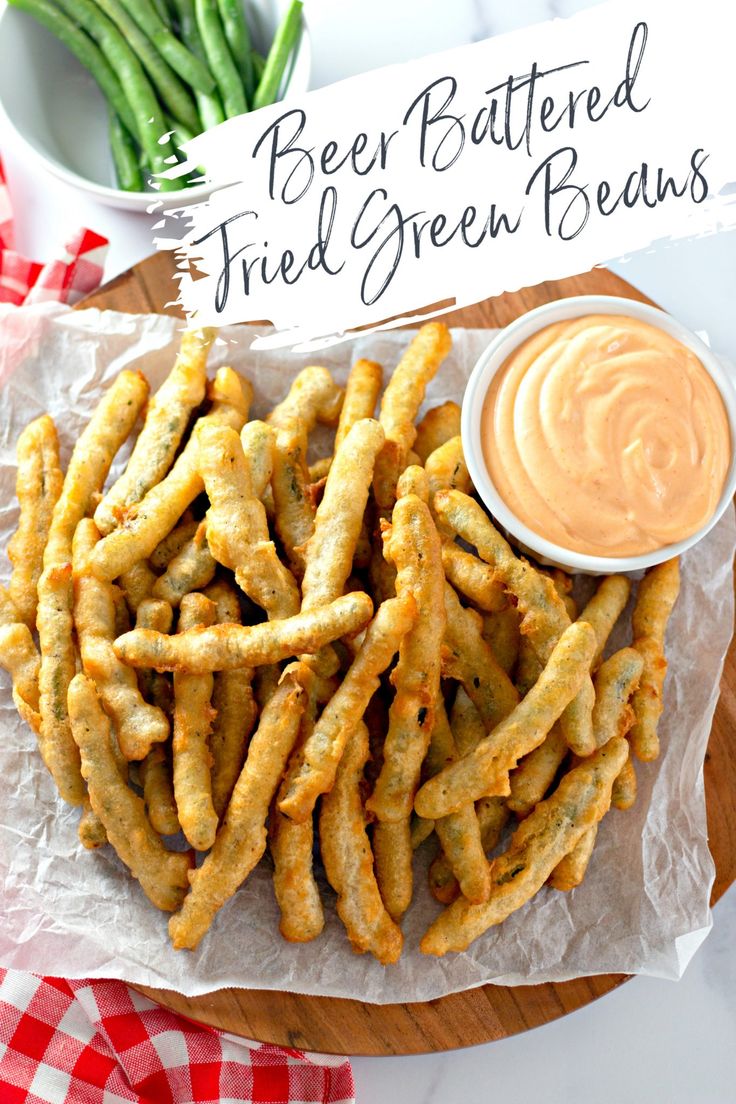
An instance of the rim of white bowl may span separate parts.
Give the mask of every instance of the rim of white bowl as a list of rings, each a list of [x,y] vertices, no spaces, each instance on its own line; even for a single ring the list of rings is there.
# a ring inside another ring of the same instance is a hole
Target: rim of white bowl
[[[736,390],[732,381],[707,345],[696,335],[662,309],[619,296],[587,295],[561,299],[532,309],[499,332],[479,358],[472,372],[463,397],[461,420],[461,432],[466,462],[476,491],[497,522],[519,543],[542,560],[578,573],[603,574],[638,571],[655,565],[680,554],[692,547],[712,529],[726,510],[736,490]],[[605,557],[578,553],[549,541],[521,522],[496,489],[483,458],[481,431],[481,417],[484,399],[492,380],[514,349],[546,325],[581,317],[587,314],[625,315],[650,323],[677,339],[698,357],[718,388],[727,414],[731,438],[731,459],[722,494],[711,518],[700,530],[683,540],[641,555],[624,557]]]
[[[7,124],[36,162],[62,182],[98,197],[102,203],[130,209],[138,209],[145,214],[150,207],[161,205],[173,210],[179,207],[185,207],[208,198],[216,186],[212,184],[201,184],[176,192],[163,192],[154,190],[142,192],[132,192],[97,183],[68,168],[51,156],[44,153],[19,129],[7,113],[2,99],[0,99],[0,119]],[[297,55],[303,50],[307,50],[307,86],[300,91],[307,93],[311,79],[311,39],[305,15]],[[10,5],[1,5],[0,10],[0,22],[6,13],[13,10]],[[280,102],[286,102],[291,91],[287,85],[286,94]]]

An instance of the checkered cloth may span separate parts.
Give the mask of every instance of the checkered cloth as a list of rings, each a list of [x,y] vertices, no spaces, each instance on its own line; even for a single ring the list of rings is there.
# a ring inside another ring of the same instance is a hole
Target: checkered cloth
[[[0,158],[0,303],[9,303],[17,306],[48,301],[56,301],[70,304],[96,289],[102,281],[104,264],[108,243],[107,239],[87,229],[81,229],[65,244],[59,256],[44,264],[27,259],[15,250],[12,206],[2,163]]]
[[[352,1070],[348,1061],[255,1043],[188,1021],[157,1005],[117,981],[67,981],[0,969],[0,1101],[4,1104],[252,1104],[355,1104]]]

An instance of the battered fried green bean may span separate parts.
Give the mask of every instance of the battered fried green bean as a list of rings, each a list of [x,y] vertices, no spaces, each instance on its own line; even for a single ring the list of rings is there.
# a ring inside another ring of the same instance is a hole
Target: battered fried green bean
[[[535,685],[508,716],[472,752],[425,783],[416,796],[415,808],[420,815],[435,819],[458,809],[468,800],[509,792],[508,772],[514,768],[520,758],[539,746],[570,700],[574,697],[587,674],[595,645],[595,633],[586,622],[576,622],[566,629],[551,653],[549,661]]]
[[[82,772],[88,786],[91,807],[104,825],[109,841],[153,904],[165,911],[174,911],[182,903],[188,884],[190,857],[185,853],[167,851],[152,827],[145,812],[143,800],[134,793],[120,775],[112,749],[110,723],[101,705],[93,681],[81,673],[73,678],[69,687],[69,713],[74,739],[81,755]]]
[[[106,535],[125,520],[126,511],[144,498],[148,491],[162,480],[171,467],[194,409],[203,401],[205,393],[207,354],[216,334],[214,329],[190,329],[183,332],[173,369],[148,404],[145,421],[123,473],[106,494],[93,515],[101,534]]]
[[[653,761],[659,755],[658,721],[663,709],[662,697],[667,665],[664,649],[664,640],[667,624],[679,592],[679,560],[675,558],[650,569],[640,584],[632,617],[633,645],[643,658],[644,664],[639,687],[632,699],[636,722],[630,733],[631,747],[641,761]]]
[[[18,438],[16,489],[20,510],[18,527],[8,544],[7,555],[13,566],[7,592],[20,618],[31,630],[36,627],[37,589],[43,565],[43,557],[54,509],[63,487],[63,474],[59,465],[59,445],[55,425],[47,414],[30,423]]]
[[[551,797],[541,803],[516,829],[508,850],[493,862],[491,868],[491,892],[487,902],[477,905],[458,899],[436,919],[420,942],[421,952],[440,956],[451,951],[463,951],[475,939],[526,903],[542,886],[560,861],[573,849],[588,830],[594,828],[610,807],[612,785],[626,759],[628,748],[626,739],[616,738],[565,775]]]

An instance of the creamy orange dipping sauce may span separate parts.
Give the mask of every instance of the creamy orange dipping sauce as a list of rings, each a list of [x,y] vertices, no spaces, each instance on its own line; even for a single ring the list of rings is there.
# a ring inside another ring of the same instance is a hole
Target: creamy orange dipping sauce
[[[722,493],[731,457],[731,441],[726,409],[717,387],[696,355],[661,329],[625,316],[592,315],[548,326],[521,345],[495,375],[484,403],[481,428],[485,461],[498,493],[517,517],[530,529],[553,543],[578,553],[617,557],[643,554],[688,537],[710,520]]]

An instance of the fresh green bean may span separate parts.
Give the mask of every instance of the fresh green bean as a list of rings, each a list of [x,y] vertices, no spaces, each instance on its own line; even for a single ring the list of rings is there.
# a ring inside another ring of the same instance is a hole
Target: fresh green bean
[[[95,5],[114,23],[142,64],[158,94],[160,101],[170,114],[190,128],[195,130],[199,125],[198,114],[193,100],[189,92],[157,50],[149,38],[143,33],[118,0],[94,0]]]
[[[139,167],[137,150],[131,136],[117,114],[111,109],[109,113],[109,133],[110,143],[118,186],[123,190],[133,192],[144,192],[144,181]]]
[[[159,174],[167,168],[166,158],[173,155],[173,148],[170,142],[163,137],[166,130],[162,113],[154,92],[138,59],[116,26],[89,0],[58,0],[60,6],[69,17],[86,30],[95,40],[119,80],[134,115],[137,136],[153,172]],[[183,185],[175,180],[160,180],[160,191],[179,190]],[[23,0],[27,3],[39,3],[39,0]]]
[[[226,116],[230,118],[247,112],[248,107],[241,79],[230,52],[218,11],[216,0],[195,0],[195,12],[198,26],[208,63],[214,75],[221,95]]]
[[[59,39],[93,77],[111,106],[124,122],[130,132],[137,134],[135,118],[118,78],[103,54],[92,39],[53,4],[46,0],[8,0],[14,7],[27,12]]]
[[[173,119],[168,119],[167,121],[172,132],[172,138],[178,152],[182,150],[183,145],[194,139],[195,135]],[[194,174],[202,177],[206,176],[206,169],[202,166],[197,166],[193,169]],[[192,177],[187,177],[187,183],[193,183]],[[182,151],[182,158],[185,156]]]
[[[247,100],[250,104],[255,90],[255,84],[253,64],[251,53],[251,38],[243,7],[243,0],[218,0],[219,11],[225,35],[231,54],[240,74]]]
[[[165,0],[152,0],[154,6],[159,17],[165,26],[170,29],[171,25],[171,20],[170,13]]]
[[[141,31],[149,38],[161,55],[178,74],[193,88],[204,93],[212,92],[215,88],[215,81],[207,66],[171,34],[150,0],[121,0],[122,5]]]
[[[194,55],[202,61],[205,61],[205,54],[194,11],[194,0],[172,0],[177,15],[179,35],[185,44]],[[207,94],[195,91],[195,98],[202,123],[205,130],[212,128],[225,120],[225,114],[219,94],[216,90]]]
[[[291,54],[298,40],[301,30],[303,5],[301,0],[293,0],[278,28],[267,57],[264,71],[258,84],[252,106],[254,110],[272,104],[276,98]]]
[[[251,53],[254,74],[254,78],[257,85],[260,80],[265,68],[266,61],[265,57],[256,51],[254,49]]]

